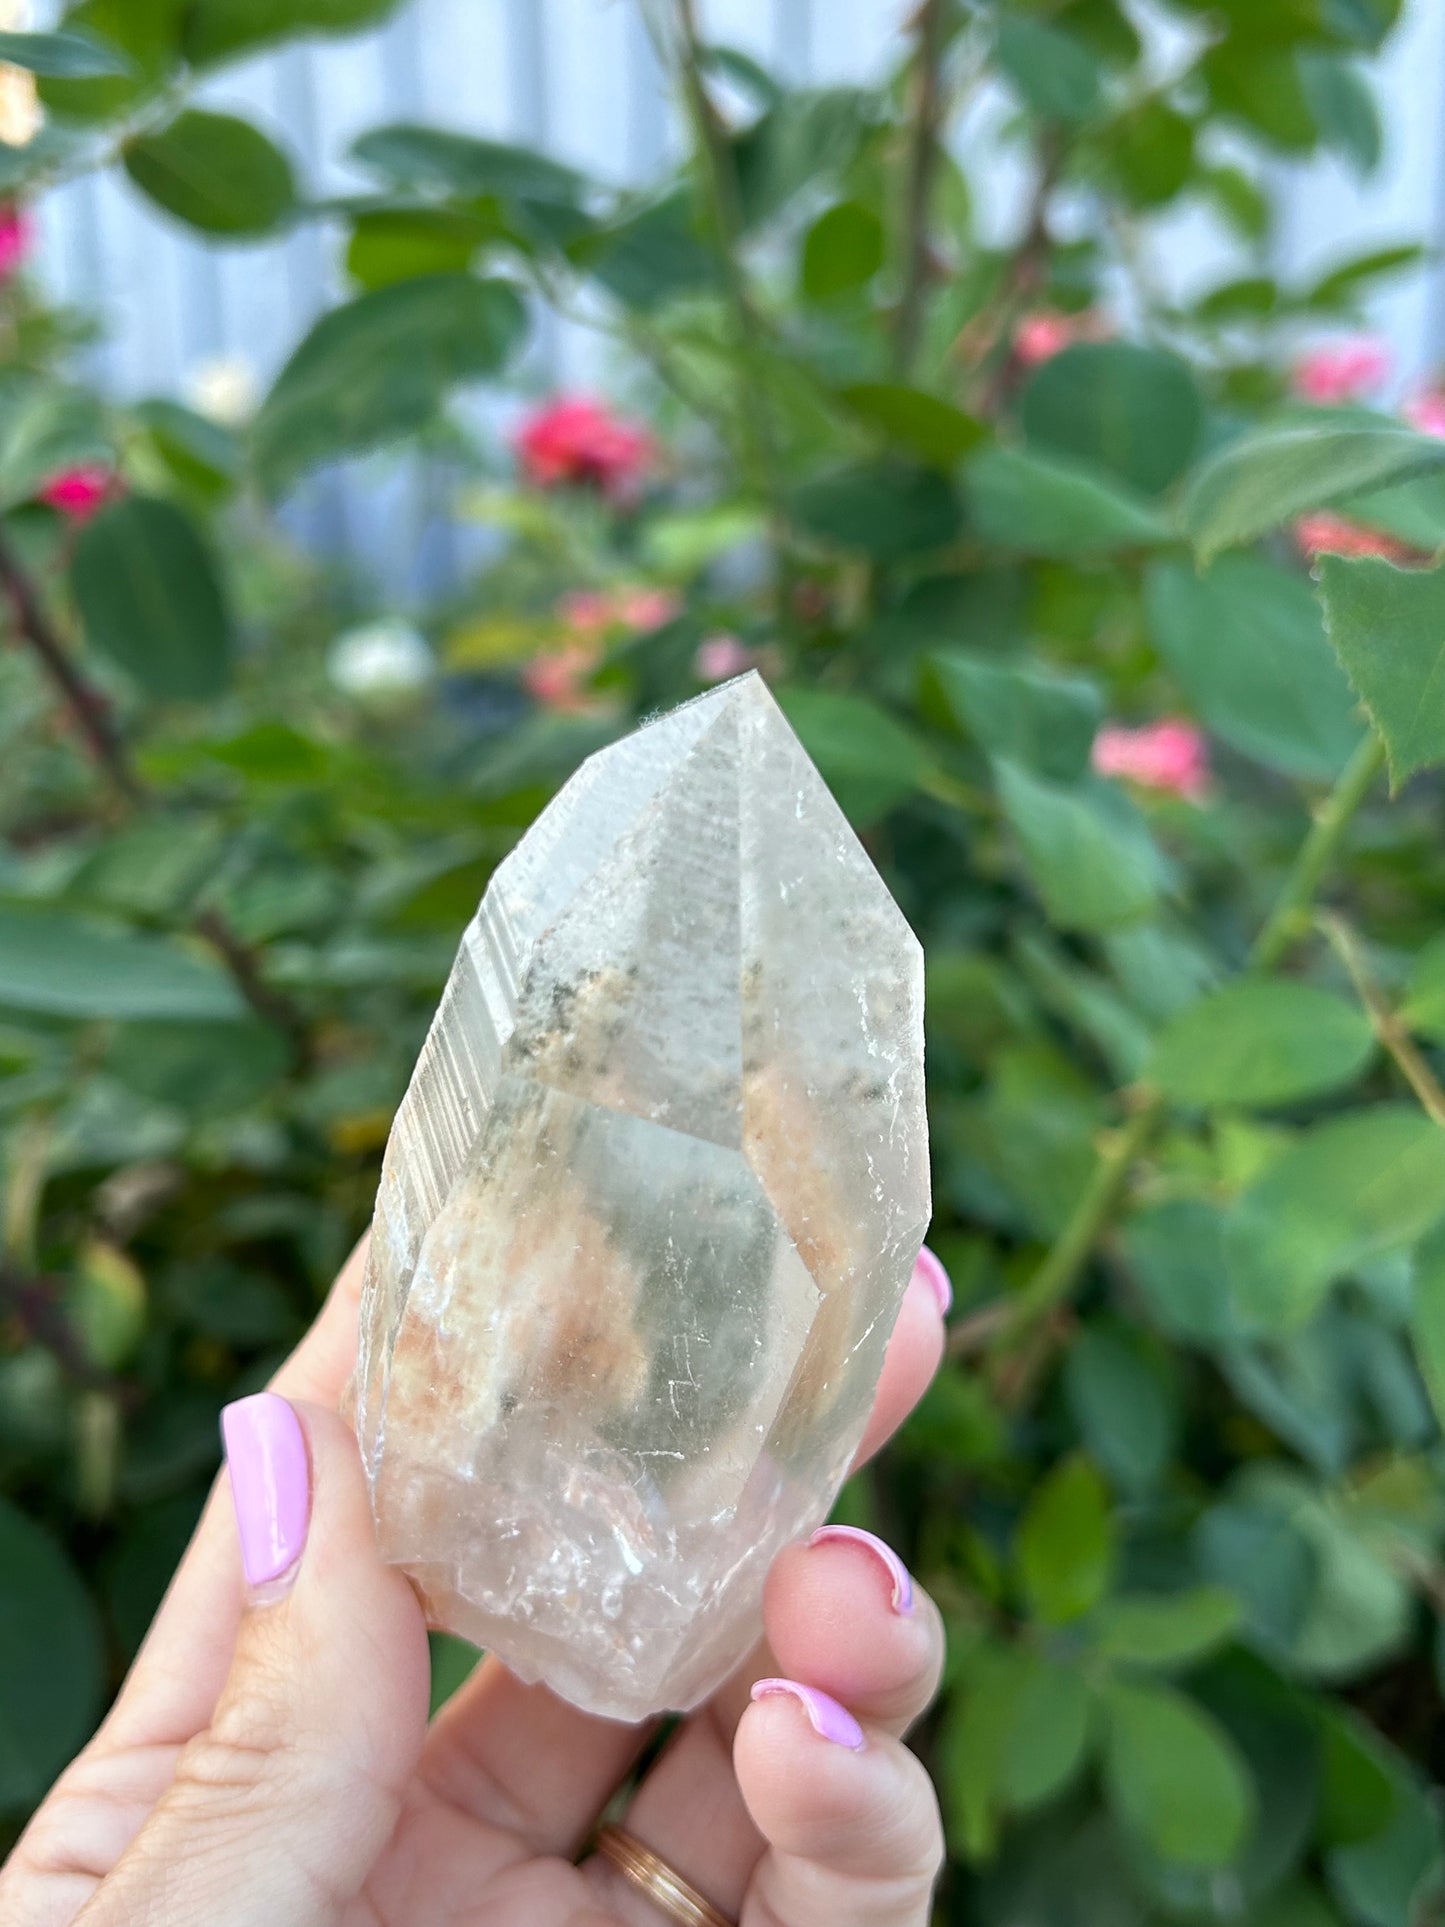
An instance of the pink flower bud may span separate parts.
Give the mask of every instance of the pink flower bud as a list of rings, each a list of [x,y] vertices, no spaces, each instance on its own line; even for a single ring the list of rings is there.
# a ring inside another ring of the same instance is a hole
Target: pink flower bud
[[[1308,560],[1325,553],[1349,557],[1379,557],[1396,562],[1412,559],[1415,553],[1408,545],[1387,534],[1326,511],[1321,511],[1300,518],[1295,522],[1293,532],[1299,550]]]
[[[546,488],[568,485],[594,485],[612,501],[623,503],[633,500],[655,462],[656,447],[648,431],[615,415],[601,403],[586,397],[558,397],[525,419],[514,441],[523,474],[535,487]]]
[[[1207,745],[1201,732],[1188,720],[1173,718],[1135,728],[1109,724],[1099,730],[1092,747],[1092,766],[1100,776],[1121,778],[1149,788],[1198,801],[1207,791],[1210,773]]]
[[[1295,392],[1304,399],[1320,405],[1338,405],[1361,400],[1378,388],[1390,371],[1390,354],[1385,344],[1372,336],[1359,336],[1320,346],[1301,357],[1294,367],[1292,381]]]
[[[44,482],[38,491],[38,498],[70,521],[80,525],[92,518],[103,505],[115,488],[114,473],[98,464],[79,464],[72,468],[59,471]]]

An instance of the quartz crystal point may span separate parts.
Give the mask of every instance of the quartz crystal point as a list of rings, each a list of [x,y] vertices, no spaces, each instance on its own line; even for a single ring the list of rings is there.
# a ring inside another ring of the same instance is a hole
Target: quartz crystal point
[[[920,946],[764,685],[755,674],[718,688],[591,757],[497,870],[468,929],[386,1149],[365,1281],[354,1410],[384,1555],[410,1571],[436,1624],[493,1650],[514,1670],[593,1712],[630,1720],[698,1703],[742,1659],[758,1629],[763,1576],[778,1548],[822,1520],[861,1437],[893,1323],[929,1217]]]

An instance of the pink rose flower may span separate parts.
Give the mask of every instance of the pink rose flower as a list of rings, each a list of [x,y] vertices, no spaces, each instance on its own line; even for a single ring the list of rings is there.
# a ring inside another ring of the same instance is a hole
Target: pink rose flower
[[[523,473],[532,484],[543,489],[566,485],[595,485],[613,502],[633,501],[655,458],[655,443],[646,430],[615,415],[601,403],[586,397],[558,397],[523,421],[514,442]]]
[[[616,620],[614,596],[608,591],[578,590],[564,595],[557,604],[557,613],[571,633],[579,638],[600,639]]]
[[[1015,331],[1012,346],[1015,360],[1024,367],[1034,367],[1047,360],[1075,342],[1106,340],[1114,331],[1107,317],[1092,309],[1071,313],[1050,309],[1039,309],[1021,319]]]
[[[625,585],[615,589],[573,591],[563,596],[557,604],[557,613],[574,638],[597,643],[613,629],[645,633],[662,626],[679,614],[681,599],[671,591],[639,585]]]
[[[759,665],[759,653],[748,648],[736,635],[721,633],[701,641],[694,658],[694,670],[698,680],[710,685],[736,677]]]
[[[1126,779],[1142,786],[1197,801],[1207,791],[1210,773],[1207,745],[1201,732],[1186,719],[1170,718],[1136,728],[1108,724],[1099,730],[1092,748],[1092,767],[1101,776]]]
[[[1387,534],[1326,511],[1320,511],[1297,519],[1293,529],[1296,545],[1308,560],[1324,553],[1350,557],[1379,557],[1395,562],[1407,561],[1416,553],[1406,544]]]
[[[617,607],[618,616],[625,627],[637,633],[647,633],[664,626],[675,618],[682,606],[680,597],[670,591],[657,588],[640,587],[620,592]]]
[[[591,700],[583,684],[597,663],[596,650],[577,644],[537,655],[524,666],[520,678],[522,685],[538,704],[557,713],[578,713],[587,710]]]
[[[1405,419],[1421,433],[1438,438],[1445,438],[1445,393],[1438,387],[1421,392],[1406,402],[1402,410]]]
[[[101,508],[114,489],[115,477],[111,471],[97,464],[79,464],[72,468],[59,471],[44,482],[38,492],[39,499],[76,524],[86,523]]]
[[[1338,405],[1363,399],[1381,384],[1390,371],[1390,354],[1385,344],[1372,336],[1358,336],[1323,345],[1302,356],[1293,368],[1292,385],[1299,397],[1320,405]]]
[[[32,248],[34,236],[33,224],[29,216],[13,204],[0,211],[0,281],[8,280],[24,263]]]

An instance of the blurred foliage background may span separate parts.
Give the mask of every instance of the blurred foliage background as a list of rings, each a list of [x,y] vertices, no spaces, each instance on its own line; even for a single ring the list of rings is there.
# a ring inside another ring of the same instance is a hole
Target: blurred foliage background
[[[643,191],[617,193],[540,154],[424,125],[377,126],[355,144],[367,191],[320,203],[259,128],[188,103],[209,73],[265,43],[372,23],[388,0],[82,0],[54,32],[0,36],[28,141],[0,153],[0,1229],[0,1845],[92,1727],[142,1634],[214,1474],[221,1403],[259,1384],[303,1329],[369,1211],[386,1131],[462,929],[495,863],[582,756],[650,711],[750,667],[766,675],[927,945],[937,1246],[957,1286],[948,1365],[899,1444],[842,1505],[897,1544],[949,1617],[949,1681],[918,1742],[938,1777],[953,1851],[939,1921],[1105,1927],[1219,1919],[1261,1927],[1409,1927],[1440,1918],[1445,1576],[1445,878],[1438,765],[1445,763],[1445,397],[1427,390],[1384,410],[1381,354],[1355,332],[1360,298],[1421,258],[1404,245],[1286,284],[1272,270],[1271,161],[1327,147],[1367,173],[1381,147],[1369,63],[1394,23],[1392,0],[1031,0],[924,0],[901,68],[866,87],[799,91],[701,33],[688,0],[645,6],[689,133],[687,159]],[[265,396],[117,406],[75,379],[87,318],[53,308],[26,265],[33,205],[57,181],[115,166],[170,216],[220,241],[320,221],[343,253],[353,292],[310,330]],[[486,566],[406,619],[287,538],[277,509],[320,464],[420,439],[457,479],[450,511],[496,533]],[[582,309],[616,341],[614,398],[547,397],[505,443],[467,430],[451,401],[481,383],[505,391],[541,313]],[[949,130],[981,86],[1006,87],[1028,202],[1011,246],[984,245]],[[1233,238],[1234,268],[1187,306],[1169,304],[1154,268],[1158,218],[1205,205]],[[439,1691],[465,1660],[439,1647]]]

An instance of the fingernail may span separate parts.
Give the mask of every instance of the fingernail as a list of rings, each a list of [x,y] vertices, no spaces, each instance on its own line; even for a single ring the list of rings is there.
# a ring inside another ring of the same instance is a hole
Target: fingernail
[[[295,1565],[303,1550],[310,1520],[310,1470],[305,1438],[295,1411],[282,1396],[264,1391],[228,1405],[221,1414],[222,1432],[246,1581],[254,1587],[276,1579]]]
[[[780,1694],[793,1696],[803,1706],[814,1729],[821,1737],[855,1751],[863,1750],[866,1738],[857,1721],[845,1707],[825,1693],[784,1678],[766,1678],[757,1681],[750,1690],[753,1701]]]
[[[842,1524],[825,1524],[813,1533],[808,1542],[809,1546],[835,1541],[854,1543],[866,1549],[881,1563],[891,1583],[893,1611],[905,1617],[913,1612],[913,1589],[910,1575],[905,1565],[885,1542],[866,1530]]]
[[[947,1317],[953,1302],[953,1292],[948,1273],[939,1258],[925,1245],[920,1251],[915,1265],[914,1278],[922,1275],[935,1295],[942,1316]]]

